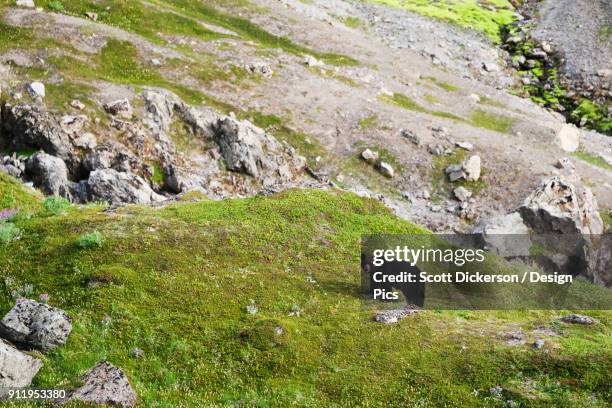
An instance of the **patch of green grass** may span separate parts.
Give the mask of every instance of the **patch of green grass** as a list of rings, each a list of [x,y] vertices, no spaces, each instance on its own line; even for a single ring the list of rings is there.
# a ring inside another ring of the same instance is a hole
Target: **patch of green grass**
[[[513,14],[514,10],[511,4],[508,0],[488,0],[484,1],[466,0],[436,1],[426,0],[372,0],[373,2],[380,3],[393,7],[406,9],[426,16],[436,18],[456,24],[460,26],[473,29],[484,33],[496,43],[501,43],[501,28],[510,24],[514,19]]]
[[[297,131],[285,125],[285,121],[281,118],[275,115],[268,115],[255,111],[250,111],[240,115],[244,118],[248,119],[254,124],[270,133],[280,141],[286,142],[291,146],[295,148],[299,154],[305,157],[312,168],[316,168],[316,163],[315,159],[318,157],[326,158],[327,153],[324,147],[319,143],[317,139],[302,132]]]
[[[272,34],[245,18],[223,12],[209,4],[202,2],[196,2],[189,0],[175,0],[171,2],[166,1],[152,0],[153,3],[167,7],[187,14],[191,17],[225,28],[236,33],[245,39],[253,41],[266,48],[280,48],[288,53],[296,55],[302,55],[309,54],[331,65],[358,65],[358,61],[350,57],[341,54],[320,52],[302,45],[297,44],[286,37],[282,37]]]
[[[458,92],[461,88],[455,86],[437,78],[429,76],[424,76],[426,77],[420,77],[423,79],[433,83],[439,87],[449,92]]]
[[[369,129],[378,127],[379,123],[378,118],[376,115],[372,115],[364,118],[359,121],[358,125],[360,129]]]
[[[612,226],[612,210],[600,210],[600,215],[604,223],[605,231],[609,231]]]
[[[63,11],[64,9],[63,3],[57,0],[51,0],[53,1],[48,1],[47,6],[50,10],[57,12]]]
[[[62,197],[56,196],[52,196],[45,199],[43,203],[44,209],[49,213],[53,215],[63,215],[67,213],[68,209],[70,209],[72,205],[68,200]]]
[[[308,406],[377,406],[381,401],[390,406],[497,406],[487,390],[500,385],[521,406],[604,406],[608,393],[610,353],[610,312],[588,312],[603,323],[587,327],[564,327],[563,338],[552,338],[546,352],[525,347],[508,347],[495,337],[506,325],[519,324],[527,331],[557,318],[558,312],[535,311],[481,312],[425,312],[393,325],[375,324],[360,302],[359,245],[362,233],[424,233],[421,229],[394,216],[378,202],[349,194],[310,190],[293,190],[269,197],[174,204],[158,209],[132,206],[109,213],[90,207],[70,213],[69,217],[33,218],[20,224],[22,239],[9,243],[6,251],[0,251],[0,271],[13,279],[15,286],[32,285],[34,297],[48,292],[51,305],[64,309],[73,319],[73,329],[67,344],[45,355],[45,363],[32,385],[38,388],[74,388],[85,371],[103,358],[124,369],[139,398],[139,406]],[[104,245],[81,250],[73,244],[78,237],[94,229],[105,235]],[[9,291],[0,291],[0,315],[14,304]],[[516,384],[529,383],[543,391],[532,398]],[[142,358],[133,357],[130,351],[137,347],[143,351]],[[245,308],[255,304],[258,312],[249,315]],[[103,284],[87,285],[93,280]]]
[[[586,118],[588,124],[594,129],[606,134],[612,134],[612,119],[608,113],[608,107],[604,105],[599,105],[583,98],[571,114],[572,119],[577,122],[579,122],[584,118]]]
[[[497,114],[490,113],[481,109],[477,109],[472,112],[470,119],[470,123],[475,126],[491,130],[502,133],[507,133],[512,127],[516,121],[515,119],[501,115]]]
[[[5,245],[19,238],[21,231],[16,225],[10,222],[0,221],[0,245]]]
[[[393,96],[379,96],[379,99],[385,102],[393,104],[398,106],[404,109],[419,112],[426,113],[435,116],[453,120],[456,121],[465,121],[464,119],[458,116],[448,112],[435,110],[430,110],[422,106],[415,101],[411,98],[402,94],[398,93],[394,93]]]
[[[90,100],[91,96],[95,89],[89,85],[83,83],[65,82],[61,83],[48,83],[45,85],[46,91],[45,102],[46,106],[51,108],[66,109],[73,100],[79,100],[86,105],[92,105]]]
[[[426,94],[425,93],[424,98],[428,103],[433,104],[437,104],[440,102],[438,98],[434,95],[430,94]]]
[[[97,247],[101,246],[104,240],[103,235],[98,231],[92,231],[94,232],[87,233],[80,236],[76,239],[75,243],[78,248],[85,249],[90,248]]]
[[[167,175],[166,174],[163,168],[157,163],[152,163],[151,165],[153,170],[151,178],[150,177],[151,182],[157,185],[162,186],[165,184]]]
[[[348,17],[342,19],[342,21],[347,27],[356,29],[360,28],[364,26],[364,22],[360,19],[357,17],[352,16],[348,16]]]
[[[499,101],[484,95],[479,95],[480,100],[479,101],[480,104],[487,105],[500,108],[505,108],[506,106],[505,104]]]
[[[606,170],[612,171],[612,166],[602,158],[599,156],[595,155],[582,151],[578,151],[571,154],[573,156],[588,163]]]
[[[18,180],[0,171],[0,210],[7,209],[15,209],[31,211],[39,209],[42,198],[42,194],[32,189],[26,187]]]
[[[4,52],[10,49],[28,46],[34,41],[35,37],[32,30],[25,28],[11,26],[0,20],[0,37],[3,41],[0,41],[0,52]],[[3,11],[0,7],[0,13],[4,14]]]
[[[50,8],[52,3],[58,3],[62,5],[61,9],[54,10],[84,18],[86,12],[93,12],[98,14],[98,21],[107,24],[115,26],[138,34],[156,43],[164,43],[158,33],[189,36],[205,40],[219,39],[227,36],[208,29],[193,19],[184,17],[172,12],[158,10],[154,7],[147,6],[140,1],[106,0],[102,2],[94,0],[62,0],[61,4],[55,1],[49,3]]]

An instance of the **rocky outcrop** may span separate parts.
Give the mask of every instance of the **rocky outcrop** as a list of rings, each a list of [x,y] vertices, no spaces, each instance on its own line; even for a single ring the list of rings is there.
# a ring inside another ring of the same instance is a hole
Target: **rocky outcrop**
[[[60,158],[49,155],[42,151],[35,153],[27,162],[26,169],[28,175],[34,183],[42,189],[45,194],[52,195],[58,195],[66,197],[69,195],[68,182],[68,170],[64,161]]]
[[[252,176],[258,180],[265,187],[290,181],[296,172],[302,171],[305,166],[305,160],[294,153],[293,149],[288,149],[271,136],[247,121],[239,121],[230,117],[225,117],[217,122],[215,126],[215,139],[225,160],[228,169],[234,171]]]
[[[113,169],[102,169],[91,172],[88,179],[80,182],[73,187],[73,194],[83,202],[96,201],[103,201],[113,205],[119,205],[124,203],[147,204],[154,202],[164,201],[164,197],[156,193],[144,179],[132,173],[119,172]]]
[[[30,386],[32,380],[42,366],[42,361],[36,358],[30,356],[18,350],[4,340],[0,339],[0,400],[8,394],[8,389],[13,388],[22,388]]]
[[[48,154],[63,159],[69,169],[73,169],[78,160],[71,142],[75,129],[74,122],[70,123],[50,113],[40,106],[36,105],[21,104],[14,106],[7,104],[2,108],[2,126],[5,133],[10,136],[5,139],[6,146],[10,151],[42,150]]]
[[[32,300],[22,298],[17,300],[16,304],[0,322],[0,336],[18,345],[38,350],[47,351],[65,343],[72,329],[71,320],[64,311]]]
[[[513,211],[513,213],[483,221],[475,228],[474,232],[480,240],[484,247],[500,256],[509,258],[520,257],[526,257],[530,255],[531,243],[529,235],[529,230],[523,221],[519,213]]]
[[[71,401],[78,401],[91,402],[97,404],[115,406],[126,408],[132,407],[136,404],[137,396],[130,384],[124,372],[119,368],[108,362],[100,362],[95,367],[85,374],[82,380],[84,384],[70,394],[70,396],[62,403],[67,403]]]
[[[526,224],[535,232],[540,234],[553,233],[566,233],[599,234],[603,233],[603,222],[598,212],[597,203],[589,189],[581,185],[577,187],[562,177],[554,177],[543,181],[539,187],[525,200],[519,211]]]

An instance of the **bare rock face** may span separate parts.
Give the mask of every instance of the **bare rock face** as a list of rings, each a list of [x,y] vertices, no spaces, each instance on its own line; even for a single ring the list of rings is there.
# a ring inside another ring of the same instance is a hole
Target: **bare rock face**
[[[0,338],[0,400],[6,396],[7,389],[12,388],[22,388],[30,386],[32,380],[42,366],[42,361],[38,359],[21,352],[5,341]]]
[[[148,204],[155,202],[163,201],[164,197],[156,193],[144,179],[134,174],[130,173],[119,172],[113,169],[101,169],[92,172],[87,180],[82,181],[74,186],[74,195],[79,197],[83,202],[92,201],[104,201],[114,205],[118,205],[123,203]]]
[[[96,404],[115,406],[127,408],[132,407],[136,404],[137,396],[130,384],[124,372],[119,368],[107,362],[100,362],[83,377],[84,385],[74,391],[64,403],[72,401],[77,401],[92,402]]]
[[[247,121],[239,121],[230,117],[226,117],[218,121],[215,127],[215,139],[226,162],[228,169],[252,176],[262,183],[264,187],[287,182],[294,178],[294,173],[304,170],[305,160],[283,146],[274,138]]]
[[[529,196],[519,210],[524,222],[537,233],[541,234],[550,233],[568,233],[603,234],[603,222],[598,212],[597,203],[591,191],[582,185],[577,187],[562,177],[554,177],[543,181],[541,185]]]
[[[41,151],[35,154],[27,161],[26,168],[27,173],[34,183],[47,194],[52,195],[68,196],[68,170],[64,161],[57,157],[52,156]]]
[[[29,348],[47,351],[65,343],[72,329],[71,320],[64,311],[32,300],[22,298],[17,300],[16,304],[0,322],[0,336],[16,344]]]
[[[32,149],[40,149],[51,155],[64,160],[70,169],[78,160],[71,142],[73,127],[68,123],[63,123],[62,119],[50,113],[40,106],[23,104],[12,106],[7,103],[2,111],[2,119],[1,123],[6,133],[12,136],[7,139],[9,150],[18,151]]]

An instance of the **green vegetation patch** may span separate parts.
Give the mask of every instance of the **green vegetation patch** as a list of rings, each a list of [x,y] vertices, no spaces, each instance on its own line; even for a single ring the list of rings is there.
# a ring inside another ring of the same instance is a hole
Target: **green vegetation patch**
[[[588,312],[602,323],[585,327],[562,325],[563,337],[548,339],[545,352],[525,346],[510,347],[496,337],[503,326],[520,324],[526,332],[557,319],[559,312],[483,312],[425,312],[393,325],[376,324],[360,303],[359,246],[362,233],[424,233],[419,228],[394,216],[376,200],[363,199],[351,194],[293,190],[269,197],[173,204],[160,209],[130,206],[111,213],[87,206],[64,217],[32,218],[17,225],[23,232],[20,240],[10,242],[0,254],[0,315],[6,313],[14,303],[10,291],[27,286],[33,298],[48,293],[49,304],[64,309],[73,319],[73,329],[67,344],[45,355],[45,364],[34,380],[34,388],[74,388],[85,371],[103,358],[124,369],[139,398],[139,406],[306,406],[376,406],[382,401],[391,406],[497,406],[489,389],[499,386],[519,407],[550,406],[604,406],[608,395],[610,360],[610,312]],[[105,238],[103,245],[80,249],[73,242],[92,231],[99,231]],[[524,390],[527,385],[539,391],[533,395]],[[143,351],[138,359],[132,354],[135,348]]]
[[[395,93],[391,96],[380,96],[379,99],[385,102],[393,104],[398,106],[404,109],[424,113],[443,118],[450,119],[456,121],[464,121],[466,120],[456,115],[449,112],[442,111],[436,110],[430,110],[422,106],[415,101],[411,98],[405,95],[399,93]]]
[[[40,204],[43,196],[37,191],[24,186],[23,183],[0,171],[0,210],[7,209],[32,211],[40,208]]]
[[[571,154],[573,156],[588,163],[606,170],[612,171],[612,166],[605,160],[599,156],[595,155],[582,151],[578,151]]]
[[[370,1],[408,10],[427,16],[450,22],[466,28],[471,28],[484,33],[492,40],[496,43],[500,43],[502,27],[508,25],[514,20],[512,4],[507,0],[488,0],[484,1],[468,0],[449,0],[443,1],[421,0],[368,0]]]
[[[227,35],[221,34],[208,29],[193,19],[184,17],[176,13],[158,10],[154,7],[148,6],[140,1],[106,0],[102,2],[94,0],[64,0],[60,1],[49,1],[46,6],[53,11],[65,13],[80,17],[84,17],[87,12],[97,13],[99,22],[115,26],[138,34],[156,43],[164,43],[157,33],[190,36],[205,40],[209,40],[227,37]]]
[[[515,119],[501,115],[497,114],[490,113],[481,109],[477,109],[472,112],[470,119],[470,123],[475,126],[491,130],[502,133],[507,133],[512,127],[516,121]]]
[[[275,136],[279,141],[287,143],[296,149],[299,154],[305,157],[312,168],[316,168],[316,157],[324,158],[327,154],[326,150],[317,139],[305,133],[294,130],[285,124],[285,120],[275,115],[269,115],[254,111],[250,111],[240,115],[244,118],[248,119],[254,124]]]
[[[243,38],[253,41],[263,47],[268,48],[280,48],[291,54],[298,55],[303,55],[308,54],[322,60],[331,65],[358,65],[358,62],[352,58],[341,54],[320,52],[298,44],[286,37],[282,37],[272,34],[245,18],[232,14],[223,12],[207,3],[188,0],[173,0],[173,2],[157,0],[151,2],[188,15],[193,18],[222,27],[236,33]]]
[[[423,79],[433,83],[439,87],[449,92],[458,92],[461,88],[458,87],[449,83],[434,77],[427,76],[425,77],[420,77]]]

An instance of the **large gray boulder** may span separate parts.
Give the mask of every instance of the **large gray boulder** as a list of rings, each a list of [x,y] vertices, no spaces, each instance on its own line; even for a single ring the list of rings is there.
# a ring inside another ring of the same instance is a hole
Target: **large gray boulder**
[[[47,351],[61,345],[65,344],[72,329],[71,320],[64,311],[32,300],[22,298],[17,300],[16,304],[0,322],[0,336],[18,345],[25,347],[43,351]]]
[[[124,372],[119,368],[107,362],[100,362],[82,378],[84,385],[74,391],[70,395],[64,402],[77,401],[92,402],[96,404],[116,406],[127,408],[135,405],[137,400],[137,396],[130,384]]]
[[[30,386],[32,380],[43,364],[41,360],[30,356],[20,351],[5,341],[0,338],[0,400],[6,396],[9,388],[22,388]]]
[[[554,233],[602,234],[604,230],[603,222],[598,212],[598,205],[590,189],[578,183],[572,183],[560,176],[556,176],[543,181],[524,202],[519,211],[526,225],[539,234]]]
[[[26,168],[27,174],[37,186],[47,194],[52,195],[68,196],[68,170],[65,162],[61,159],[41,151],[35,154],[27,161]]]
[[[148,204],[155,202],[163,201],[164,197],[158,194],[150,187],[149,183],[140,176],[130,173],[119,172],[113,169],[102,169],[91,172],[88,179],[81,182],[74,186],[74,193],[82,202],[97,201],[104,201],[114,205],[118,205],[127,203],[140,204]]]
[[[270,186],[287,182],[293,179],[294,175],[302,170],[305,165],[305,160],[283,146],[273,137],[261,129],[255,126],[248,121],[239,121],[230,117],[226,117],[219,120],[215,126],[215,139],[226,162],[228,169],[234,171],[253,176],[265,186]]]

